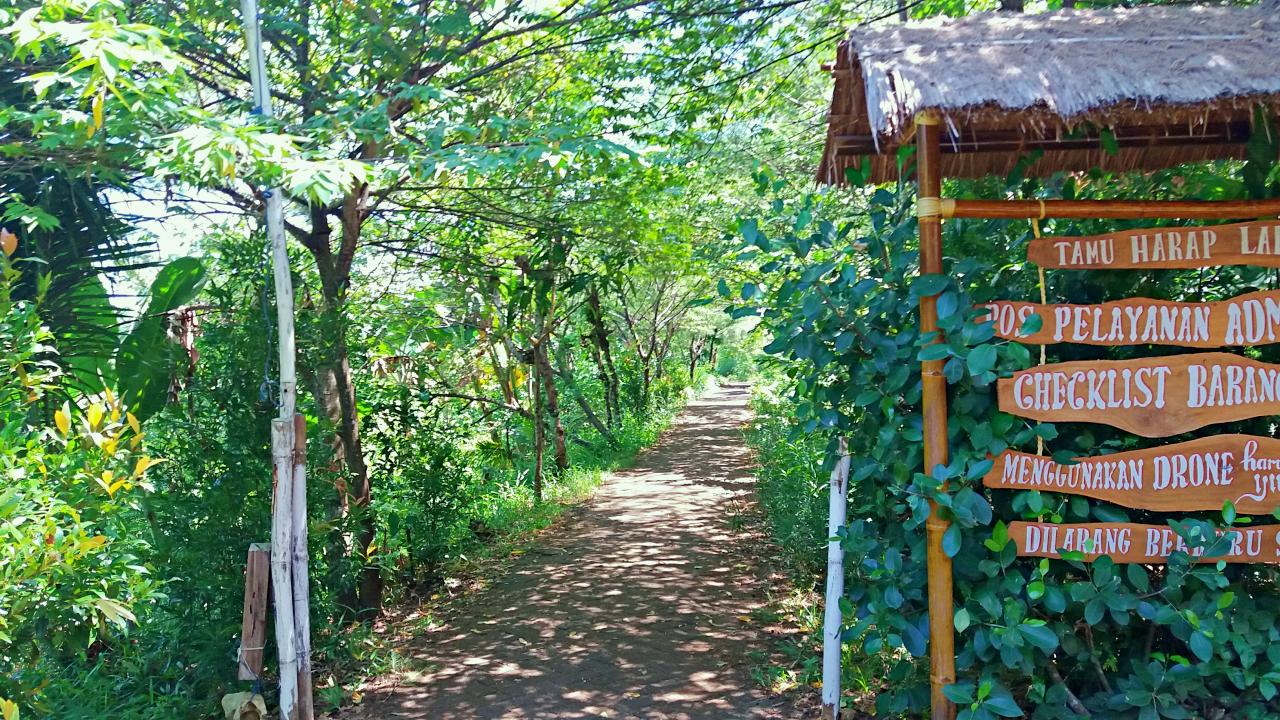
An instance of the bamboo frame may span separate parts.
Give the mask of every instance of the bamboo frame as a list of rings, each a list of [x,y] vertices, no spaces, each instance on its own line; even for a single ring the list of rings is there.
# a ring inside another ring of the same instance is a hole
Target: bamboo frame
[[[954,618],[952,562],[942,549],[943,536],[951,523],[941,517],[937,503],[932,503],[927,525],[927,542],[928,604],[930,625],[931,692],[931,720],[953,720],[956,708],[942,691],[946,686],[955,683]],[[949,460],[947,386],[941,359],[921,363],[925,472],[930,474],[937,465],[946,465]],[[916,119],[918,197],[923,200],[940,198],[941,193],[941,129],[937,116],[923,115]],[[943,273],[941,214],[924,214],[923,210],[927,203],[922,202],[919,223],[920,274],[925,275]],[[920,329],[923,334],[937,331],[936,295],[920,298]]]
[[[941,225],[945,218],[1021,219],[1034,218],[1238,220],[1280,216],[1280,199],[1223,201],[1073,200],[966,200],[941,197],[941,130],[937,117],[924,112],[916,118],[917,165],[920,269],[922,275],[943,273]],[[931,720],[954,720],[956,708],[942,691],[955,681],[953,574],[951,561],[942,550],[941,540],[951,523],[939,516],[937,505],[933,503],[927,524],[928,600],[930,627],[931,692]],[[924,428],[924,458],[926,473],[949,460],[946,382],[942,372],[943,361],[925,361],[921,363]],[[937,332],[936,295],[920,299],[920,333]]]

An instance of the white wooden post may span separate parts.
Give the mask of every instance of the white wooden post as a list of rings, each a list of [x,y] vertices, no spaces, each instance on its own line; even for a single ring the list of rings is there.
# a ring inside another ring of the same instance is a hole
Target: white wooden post
[[[841,690],[842,614],[839,603],[844,591],[844,550],[837,534],[846,522],[848,483],[850,459],[845,438],[840,438],[838,443],[839,459],[830,476],[828,538],[828,555],[823,636],[822,720],[835,720],[839,719]]]
[[[283,199],[278,188],[264,190],[266,230],[272,247],[273,273],[276,294],[280,377],[279,388],[279,416],[272,424],[273,472],[274,479],[271,548],[271,568],[277,648],[280,676],[280,715],[283,720],[310,720],[309,689],[303,691],[303,703],[299,702],[299,682],[309,683],[309,592],[306,539],[305,445],[299,453],[295,429],[297,383],[295,357],[294,298],[283,219]],[[254,102],[257,112],[266,118],[274,115],[262,43],[257,0],[241,0]]]

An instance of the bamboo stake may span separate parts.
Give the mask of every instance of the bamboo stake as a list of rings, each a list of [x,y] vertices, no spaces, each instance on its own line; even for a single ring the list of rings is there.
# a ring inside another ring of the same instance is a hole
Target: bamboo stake
[[[955,672],[952,564],[942,547],[942,539],[950,523],[940,516],[937,504],[932,502],[927,527],[927,561],[931,672],[931,720],[951,720],[955,714],[954,706],[943,693],[945,686],[955,683]],[[919,235],[920,271],[922,275],[942,273],[941,216],[935,212],[926,214],[925,207],[936,207],[941,193],[940,160],[940,127],[936,116],[921,115],[916,118],[918,196],[920,200]],[[947,393],[942,360],[922,362],[925,473],[931,473],[936,466],[948,464]],[[922,334],[937,331],[936,295],[920,299],[920,327]]]
[[[275,596],[276,638],[280,673],[280,713],[282,720],[310,720],[309,705],[299,707],[299,677],[298,648],[309,648],[309,602],[306,564],[294,567],[294,555],[298,542],[294,531],[303,533],[302,545],[305,552],[306,505],[304,472],[302,493],[297,492],[295,416],[297,386],[295,356],[294,298],[283,219],[283,198],[278,187],[264,190],[267,234],[272,246],[273,275],[276,294],[280,377],[279,388],[279,417],[272,423],[273,475],[275,480],[271,546],[272,583]],[[257,0],[241,0],[255,110],[265,117],[272,117],[273,110],[262,42]],[[298,607],[306,618],[301,628],[295,624]],[[309,659],[302,663],[309,668]]]
[[[831,472],[829,494],[828,552],[823,639],[822,720],[837,720],[840,716],[842,641],[843,620],[839,602],[844,593],[844,551],[838,533],[846,524],[848,483],[850,459],[845,438],[841,437],[838,442],[839,460]]]
[[[272,583],[275,595],[275,630],[280,678],[280,715],[282,720],[297,720],[298,686],[298,672],[291,561],[293,508],[292,496],[293,456],[292,420],[275,419],[272,424],[273,468],[274,485],[271,546],[271,567]]]
[[[302,414],[294,414],[294,453],[293,462],[294,480],[292,490],[292,573],[296,647],[298,658],[298,719],[311,720],[314,715],[311,656],[309,592],[309,557],[306,509],[307,505],[306,455],[306,422]]]

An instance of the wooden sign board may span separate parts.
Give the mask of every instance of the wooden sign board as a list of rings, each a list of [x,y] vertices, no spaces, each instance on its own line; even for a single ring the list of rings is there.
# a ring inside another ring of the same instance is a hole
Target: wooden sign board
[[[1202,303],[1185,303],[1143,298],[1133,298],[1093,305],[1041,304],[998,300],[984,305],[999,337],[1034,344],[1072,343],[1107,346],[1149,344],[1204,348],[1259,345],[1280,342],[1280,291],[1260,291],[1218,302]],[[1031,315],[1039,315],[1043,323],[1037,332],[1023,334],[1020,329]]]
[[[1233,265],[1280,267],[1280,220],[1270,220],[1208,227],[1173,227],[1129,230],[1088,237],[1043,237],[1033,239],[1028,248],[1028,260],[1045,268],[1078,269],[1194,268]]]
[[[1081,361],[1044,365],[1015,373],[1013,377],[999,380],[999,410],[1023,417],[1050,422],[1070,421],[1106,424],[1146,437],[1160,437],[1182,433],[1212,424],[1280,413],[1280,365],[1273,365],[1225,353],[1202,353],[1118,361]]]
[[[1104,554],[1117,563],[1164,563],[1174,551],[1188,552],[1201,562],[1255,563],[1280,564],[1280,525],[1235,528],[1223,532],[1233,538],[1226,554],[1218,556],[1202,556],[1203,548],[1190,549],[1182,538],[1168,526],[1121,523],[1055,524],[1031,522],[1012,522],[1008,529],[1009,537],[1016,544],[1018,556],[1060,558],[1062,550],[1082,552],[1086,562],[1092,562]]]
[[[1280,505],[1280,440],[1236,434],[1210,437],[1156,448],[1083,458],[1068,466],[1046,457],[1009,450],[1000,455],[982,483],[989,488],[1035,490],[1084,496],[1132,508],[1159,512],[1218,510],[1230,501],[1241,514],[1269,514]]]

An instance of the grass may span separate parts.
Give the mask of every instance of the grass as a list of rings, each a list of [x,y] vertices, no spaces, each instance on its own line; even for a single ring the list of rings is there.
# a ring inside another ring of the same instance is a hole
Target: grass
[[[825,444],[809,435],[794,440],[790,436],[791,403],[773,393],[768,386],[758,386],[752,400],[753,418],[745,436],[757,459],[758,495],[770,534],[781,551],[781,558],[798,589],[786,595],[770,599],[769,614],[785,618],[785,623],[798,628],[799,632],[780,641],[773,656],[752,671],[757,682],[773,692],[804,688],[821,689],[821,661],[823,606],[821,586],[824,577],[827,534],[828,478],[821,468]],[[851,647],[845,644],[841,684],[848,704],[864,713],[874,708],[875,692],[882,681],[885,669],[855,662]]]

